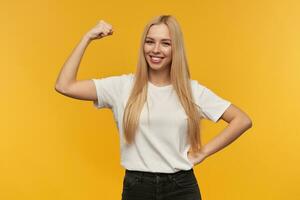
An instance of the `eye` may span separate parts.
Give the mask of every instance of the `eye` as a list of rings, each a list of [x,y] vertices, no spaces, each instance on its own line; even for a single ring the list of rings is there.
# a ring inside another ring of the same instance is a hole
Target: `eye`
[[[170,45],[170,43],[164,43],[162,44],[169,45]]]
[[[154,43],[151,41],[146,41],[146,43]]]

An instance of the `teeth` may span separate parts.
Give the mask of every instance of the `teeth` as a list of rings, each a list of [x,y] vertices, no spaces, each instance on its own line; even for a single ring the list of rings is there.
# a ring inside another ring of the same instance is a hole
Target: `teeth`
[[[155,62],[159,62],[164,58],[158,57],[150,56],[152,61]]]
[[[156,61],[160,61],[162,59],[157,57],[152,57],[152,60]]]

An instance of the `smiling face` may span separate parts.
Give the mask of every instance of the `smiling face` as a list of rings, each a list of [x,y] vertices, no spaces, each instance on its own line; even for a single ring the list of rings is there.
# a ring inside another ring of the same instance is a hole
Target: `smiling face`
[[[144,47],[144,51],[145,57],[150,68],[150,69],[158,71],[165,70],[169,68],[171,64],[172,59],[171,48],[171,39],[168,28],[165,24],[161,24],[157,25],[152,25],[149,30],[145,40]]]

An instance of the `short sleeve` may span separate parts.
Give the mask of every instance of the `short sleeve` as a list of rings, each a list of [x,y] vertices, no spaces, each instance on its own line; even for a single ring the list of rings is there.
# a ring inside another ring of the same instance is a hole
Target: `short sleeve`
[[[103,108],[111,108],[115,107],[118,103],[118,101],[120,101],[122,93],[122,86],[124,86],[124,81],[126,81],[126,74],[122,74],[124,75],[115,76],[111,76],[97,79],[96,78],[92,79],[95,85],[96,89],[97,96],[97,100],[93,101],[93,105],[98,109]]]
[[[205,86],[202,85],[196,81],[194,83],[196,91],[195,92],[196,101],[201,109],[204,115],[203,117],[210,120],[214,122],[217,122],[222,115],[230,105],[231,103],[230,101],[221,97],[211,90]]]

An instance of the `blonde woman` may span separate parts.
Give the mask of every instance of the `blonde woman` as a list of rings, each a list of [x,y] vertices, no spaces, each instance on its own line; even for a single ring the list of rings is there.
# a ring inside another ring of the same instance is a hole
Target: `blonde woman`
[[[253,125],[247,114],[227,100],[219,96],[196,80],[191,80],[184,47],[183,36],[179,24],[173,15],[162,15],[153,18],[146,26],[142,35],[136,72],[87,80],[76,80],[76,76],[81,59],[86,48],[90,42],[113,34],[112,25],[102,20],[84,36],[64,65],[57,80],[55,90],[62,94],[77,99],[93,101],[93,105],[97,108],[110,108],[113,112],[115,121],[119,131],[121,154],[121,164],[125,169],[123,183],[122,200],[201,200],[200,188],[194,174],[193,168],[209,156],[220,150],[232,142]],[[203,118],[216,122],[222,119],[228,123],[227,127],[218,135],[206,144],[202,146],[200,123]]]

